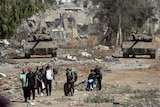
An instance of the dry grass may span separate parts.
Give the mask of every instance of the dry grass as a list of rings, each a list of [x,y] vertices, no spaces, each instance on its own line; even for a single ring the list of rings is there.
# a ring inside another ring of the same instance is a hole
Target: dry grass
[[[83,100],[87,103],[112,103],[119,102],[117,103],[124,106],[122,107],[158,107],[160,106],[159,99],[159,91],[158,89],[144,90],[131,90],[133,89],[129,86],[124,86],[118,87],[111,85],[106,85],[105,88],[105,90],[101,91],[102,92],[96,91],[94,92],[88,96]],[[128,99],[126,100],[125,96],[128,96]]]

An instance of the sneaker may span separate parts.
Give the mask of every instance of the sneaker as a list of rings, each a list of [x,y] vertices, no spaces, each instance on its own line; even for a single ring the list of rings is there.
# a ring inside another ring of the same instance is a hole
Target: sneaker
[[[94,84],[93,86],[95,89],[96,85],[96,84]]]
[[[28,100],[28,103],[31,103],[31,100]]]
[[[71,96],[74,96],[73,92],[72,94],[71,92]]]
[[[86,91],[89,91],[88,87],[87,89],[86,87]]]
[[[89,88],[92,90],[93,90],[93,87]]]
[[[41,93],[41,96],[43,96],[43,93]]]
[[[24,102],[27,102],[27,99],[25,99]]]

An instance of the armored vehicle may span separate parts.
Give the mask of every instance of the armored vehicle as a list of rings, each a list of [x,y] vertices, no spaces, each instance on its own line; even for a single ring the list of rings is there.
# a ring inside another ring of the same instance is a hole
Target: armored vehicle
[[[145,34],[131,34],[129,37],[128,41],[123,42],[122,46],[123,56],[124,58],[128,58],[130,54],[131,55],[133,56],[131,57],[135,57],[137,55],[149,55],[151,56],[149,57],[154,59],[156,55],[157,43],[154,41],[152,36],[149,36]]]
[[[25,56],[26,58],[30,58],[31,55],[46,55],[50,54],[52,57],[56,57],[57,55],[57,46],[54,44],[50,35],[46,33],[34,33],[36,34],[32,34],[28,36],[28,40],[27,41],[24,45]]]

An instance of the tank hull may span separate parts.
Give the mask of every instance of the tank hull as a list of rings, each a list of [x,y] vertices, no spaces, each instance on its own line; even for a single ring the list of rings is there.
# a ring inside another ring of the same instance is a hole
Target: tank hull
[[[139,55],[150,55],[151,58],[155,58],[156,54],[157,44],[156,42],[141,42],[137,41],[139,42],[134,41],[131,41],[127,42],[123,42],[122,46],[123,56],[123,57],[127,57],[126,58],[130,56],[128,55],[134,55],[132,56]]]
[[[42,42],[28,42],[24,45],[25,55],[26,58],[30,58],[30,55],[49,55],[49,53],[52,57],[56,57],[57,55],[57,47],[54,43],[53,45],[53,42],[47,41],[44,42],[40,41]]]

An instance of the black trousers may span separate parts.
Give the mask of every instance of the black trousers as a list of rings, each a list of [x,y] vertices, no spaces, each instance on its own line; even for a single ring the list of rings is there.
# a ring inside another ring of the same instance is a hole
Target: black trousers
[[[28,87],[23,87],[23,93],[25,101],[26,103],[28,96],[29,98],[29,94]]]
[[[39,96],[40,92],[42,92],[42,83],[39,81],[37,81],[37,91]]]
[[[99,79],[98,80],[99,89],[100,91],[102,86],[101,85],[101,81],[103,80]]]
[[[47,96],[50,95],[51,95],[52,82],[52,80],[46,80],[45,87],[46,88],[46,92]]]
[[[67,85],[69,89],[69,92],[73,92],[72,94],[74,94],[74,86],[74,82],[67,82]]]
[[[35,90],[34,85],[32,85],[28,87],[29,96],[29,100],[31,100],[31,97],[30,99],[32,93],[33,101],[35,98]]]

